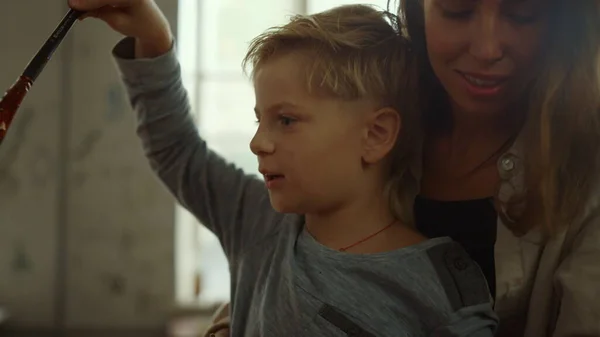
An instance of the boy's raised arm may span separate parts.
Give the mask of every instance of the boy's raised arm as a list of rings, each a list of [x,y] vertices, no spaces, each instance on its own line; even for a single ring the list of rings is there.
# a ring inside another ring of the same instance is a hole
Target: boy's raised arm
[[[243,247],[261,239],[270,230],[267,226],[276,222],[279,215],[272,209],[264,182],[248,175],[208,148],[206,143],[200,136],[191,115],[187,93],[182,84],[179,64],[173,48],[165,54],[151,59],[134,59],[135,39],[125,38],[114,48],[113,53],[138,119],[137,132],[141,139],[144,151],[150,162],[152,168],[178,201],[192,213],[208,228],[218,236],[229,259],[240,253]]]

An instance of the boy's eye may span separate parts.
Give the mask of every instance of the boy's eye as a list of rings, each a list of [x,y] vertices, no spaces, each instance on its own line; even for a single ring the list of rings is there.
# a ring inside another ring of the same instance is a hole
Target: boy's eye
[[[289,126],[295,122],[296,122],[296,120],[290,117],[282,115],[280,115],[279,118],[279,122],[284,126]]]

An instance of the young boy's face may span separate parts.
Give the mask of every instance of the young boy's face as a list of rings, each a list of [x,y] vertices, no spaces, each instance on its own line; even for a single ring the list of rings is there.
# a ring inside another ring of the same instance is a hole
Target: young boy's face
[[[255,74],[254,83],[256,102],[255,111],[259,122],[257,131],[250,144],[251,151],[258,156],[259,170],[263,174],[269,192],[272,205],[279,212],[304,214],[326,212],[340,206],[360,192],[360,186],[365,183],[362,173],[362,155],[366,105],[359,102],[347,102],[322,95],[309,94],[306,84],[305,64],[306,58],[291,53],[269,59]]]

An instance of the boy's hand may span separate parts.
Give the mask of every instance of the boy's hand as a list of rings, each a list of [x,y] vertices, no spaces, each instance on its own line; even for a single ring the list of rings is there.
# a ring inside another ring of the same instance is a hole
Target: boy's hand
[[[164,15],[153,0],[68,0],[69,6],[74,9],[87,12],[81,18],[92,17],[97,18],[105,22],[114,30],[124,35],[136,38],[136,57],[155,57],[163,54],[170,50],[172,43],[172,33],[168,22]]]

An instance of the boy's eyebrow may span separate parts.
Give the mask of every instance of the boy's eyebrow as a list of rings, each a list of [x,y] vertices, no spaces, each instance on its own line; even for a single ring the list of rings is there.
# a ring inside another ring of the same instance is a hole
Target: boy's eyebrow
[[[266,109],[267,114],[268,113],[277,112],[278,110],[285,109],[296,109],[299,107],[298,106],[289,102],[281,102],[272,105]],[[256,107],[254,107],[254,110],[256,117],[259,117],[261,113],[259,109]]]

